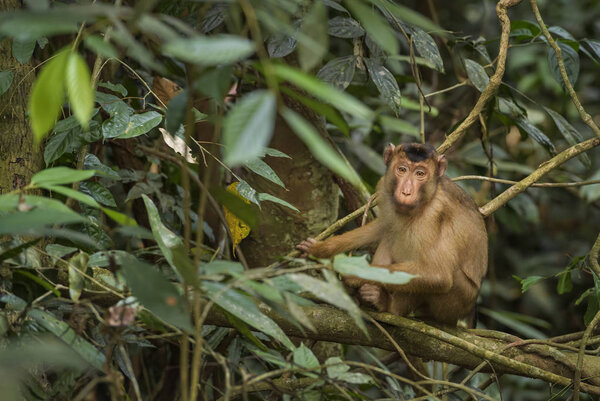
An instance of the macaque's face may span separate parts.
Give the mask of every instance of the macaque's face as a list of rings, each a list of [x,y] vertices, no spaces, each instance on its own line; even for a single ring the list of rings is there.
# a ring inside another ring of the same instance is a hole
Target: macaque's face
[[[437,180],[436,167],[435,163],[430,159],[414,162],[405,157],[397,157],[395,162],[390,167],[394,176],[396,183],[393,195],[396,202],[396,207],[401,211],[408,211],[420,205],[428,198],[428,194],[435,186]]]

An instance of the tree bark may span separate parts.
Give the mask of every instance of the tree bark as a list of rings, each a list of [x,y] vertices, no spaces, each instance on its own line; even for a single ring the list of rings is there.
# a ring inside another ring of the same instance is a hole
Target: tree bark
[[[13,81],[10,87],[0,98],[0,194],[7,193],[24,186],[29,182],[32,175],[43,168],[43,153],[40,148],[34,148],[33,141],[33,135],[27,117],[27,108],[31,87],[35,77],[30,64],[20,64],[12,55],[11,49],[12,45],[12,40],[5,40],[0,43],[0,70],[5,71],[13,71],[14,75]],[[14,0],[0,0],[0,11],[12,10],[20,7],[20,1]]]

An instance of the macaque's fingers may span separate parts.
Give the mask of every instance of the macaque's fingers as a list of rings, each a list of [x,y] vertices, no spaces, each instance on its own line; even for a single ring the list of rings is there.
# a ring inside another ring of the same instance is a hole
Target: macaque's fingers
[[[302,257],[305,257],[311,254],[311,252],[312,248],[316,245],[317,241],[315,239],[311,238],[307,238],[307,239],[303,241],[295,247],[302,252]]]
[[[363,284],[360,288],[359,292],[361,299],[374,305],[378,304],[381,298],[381,287],[376,285],[370,284]]]

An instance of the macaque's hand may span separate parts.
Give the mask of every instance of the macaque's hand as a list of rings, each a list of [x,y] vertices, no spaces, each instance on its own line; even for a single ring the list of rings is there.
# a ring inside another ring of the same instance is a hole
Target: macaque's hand
[[[382,298],[382,288],[377,285],[365,283],[360,288],[359,293],[362,300],[370,304],[379,308]]]
[[[306,257],[310,255],[314,255],[316,246],[317,245],[319,241],[309,237],[296,246],[296,247],[301,253],[301,257]]]

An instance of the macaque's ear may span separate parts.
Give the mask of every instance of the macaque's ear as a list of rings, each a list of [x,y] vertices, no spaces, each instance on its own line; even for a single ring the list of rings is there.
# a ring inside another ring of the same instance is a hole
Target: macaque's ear
[[[392,157],[396,146],[391,143],[389,143],[384,152],[383,157],[384,162],[386,166],[388,165],[391,160]]]
[[[446,170],[447,164],[447,160],[444,155],[440,155],[437,157],[438,171],[438,176],[443,176]]]

